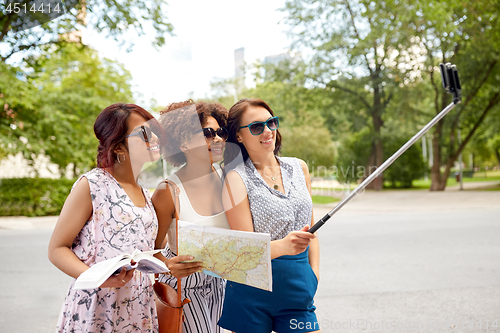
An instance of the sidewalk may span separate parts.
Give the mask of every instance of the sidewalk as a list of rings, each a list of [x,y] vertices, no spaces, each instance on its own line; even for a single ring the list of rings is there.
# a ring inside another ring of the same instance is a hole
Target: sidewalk
[[[432,192],[425,190],[385,190],[380,192],[372,191],[361,192],[342,208],[340,212],[426,212],[490,210],[500,208],[500,191],[451,191]],[[325,213],[335,207],[339,202],[320,205],[315,205],[315,212],[315,217],[319,218],[316,211],[325,212]]]
[[[436,212],[449,210],[458,211],[483,210],[498,209],[500,206],[500,191],[475,191],[471,189],[495,185],[499,183],[493,182],[464,183],[464,191],[459,191],[458,186],[449,187],[446,191],[438,192],[431,192],[427,190],[384,190],[380,192],[372,191],[367,191],[361,192],[349,202],[346,206],[342,208],[341,212],[414,212],[429,211]],[[59,216],[35,217],[20,217],[0,217],[0,230],[19,230],[42,229],[50,229],[54,227]],[[319,204],[314,206],[314,215],[316,219],[325,214],[335,206],[338,202],[327,204]]]
[[[500,181],[483,181],[479,182],[464,182],[463,185],[463,189],[466,190],[483,190],[489,188],[499,187],[500,185]],[[460,190],[460,186],[459,184],[451,186],[447,186],[446,191],[458,191]]]
[[[11,230],[19,230],[42,229],[52,229],[55,225],[59,216],[32,217],[18,216],[20,217],[0,217],[0,230],[4,229]]]

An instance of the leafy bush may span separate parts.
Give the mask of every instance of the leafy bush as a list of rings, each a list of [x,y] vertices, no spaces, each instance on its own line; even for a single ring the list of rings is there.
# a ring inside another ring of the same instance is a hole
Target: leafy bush
[[[366,163],[369,156],[371,144],[371,134],[369,129],[367,127],[357,132],[345,137],[340,143],[338,157],[335,162],[336,168],[333,173],[340,182],[347,183],[347,182],[356,183],[359,179],[363,179],[367,176]]]
[[[59,179],[37,178],[16,178],[12,179],[0,179],[0,216],[39,216],[58,215],[75,181],[70,179],[63,178]]]
[[[367,176],[368,172],[367,167],[364,166],[368,158],[370,150],[371,140],[369,129],[366,128],[348,137],[341,142],[338,157],[336,161],[336,172],[339,180],[343,182],[354,182]],[[417,143],[412,146],[402,155],[383,173],[384,181],[388,182],[392,188],[411,188],[413,180],[422,178],[428,170],[427,164],[423,160],[421,146]],[[397,151],[398,149],[406,143],[407,138],[403,138],[393,134],[389,134],[384,137],[383,145],[384,151],[384,161]]]
[[[390,166],[384,173],[384,181],[387,181],[391,183],[390,187],[395,188],[399,187],[402,188],[412,188],[412,181],[423,177],[428,169],[427,165],[423,159],[421,146],[419,145],[420,141],[413,145]],[[387,156],[386,159],[406,143],[406,139],[394,137],[396,138],[388,138],[384,144],[384,148]]]

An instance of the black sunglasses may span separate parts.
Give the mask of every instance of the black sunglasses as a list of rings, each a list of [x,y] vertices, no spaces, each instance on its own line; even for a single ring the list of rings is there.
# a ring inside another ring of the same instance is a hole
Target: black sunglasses
[[[155,136],[159,137],[159,135],[149,127],[143,126],[137,127],[141,130],[137,131],[136,131],[124,137],[127,138],[133,136],[140,136],[141,139],[145,142],[150,142],[152,138],[153,132],[155,135]]]
[[[226,128],[225,127],[221,127],[216,130],[210,127],[207,127],[197,131],[194,133],[198,133],[202,131],[206,139],[210,141],[214,139],[215,139],[216,134],[218,136],[225,141],[226,141],[228,137],[228,133]]]
[[[239,127],[239,129],[246,128],[244,127],[249,127],[249,129],[252,135],[259,135],[263,133],[265,126],[266,126],[272,131],[278,129],[279,125],[279,117],[275,116],[268,119],[268,120],[264,122],[260,121],[256,121],[251,123],[248,125]]]

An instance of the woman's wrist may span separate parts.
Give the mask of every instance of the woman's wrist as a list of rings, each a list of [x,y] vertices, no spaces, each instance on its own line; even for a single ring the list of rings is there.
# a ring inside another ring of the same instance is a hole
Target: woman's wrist
[[[164,273],[164,274],[168,276],[173,276],[173,275],[168,267],[168,263],[167,263],[170,259],[171,258],[166,258],[163,262],[167,268],[169,270]]]
[[[281,239],[277,240],[271,241],[271,245],[272,259],[275,258],[279,257],[285,254],[284,252],[283,245],[283,239]]]

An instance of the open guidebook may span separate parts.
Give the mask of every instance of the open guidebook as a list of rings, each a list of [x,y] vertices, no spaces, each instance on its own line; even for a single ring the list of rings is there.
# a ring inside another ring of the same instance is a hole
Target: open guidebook
[[[120,255],[113,258],[96,263],[77,278],[74,285],[74,289],[92,289],[97,288],[109,278],[113,274],[119,273],[122,268],[126,268],[128,270],[135,268],[139,271],[149,274],[169,272],[169,270],[163,262],[152,255],[154,255],[162,250],[146,251],[145,253],[135,249],[133,253]]]

